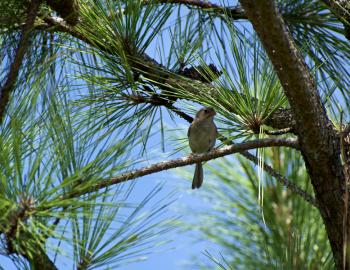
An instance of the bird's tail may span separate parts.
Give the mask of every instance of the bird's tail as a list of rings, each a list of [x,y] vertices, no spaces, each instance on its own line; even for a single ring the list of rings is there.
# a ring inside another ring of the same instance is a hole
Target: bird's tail
[[[193,180],[192,185],[192,189],[199,188],[200,188],[203,182],[203,170],[202,163],[196,163],[196,165]]]

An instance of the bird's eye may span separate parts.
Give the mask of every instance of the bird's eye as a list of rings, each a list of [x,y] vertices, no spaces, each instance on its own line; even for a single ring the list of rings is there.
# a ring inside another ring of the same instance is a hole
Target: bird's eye
[[[207,113],[210,111],[207,109],[205,109],[204,112]]]

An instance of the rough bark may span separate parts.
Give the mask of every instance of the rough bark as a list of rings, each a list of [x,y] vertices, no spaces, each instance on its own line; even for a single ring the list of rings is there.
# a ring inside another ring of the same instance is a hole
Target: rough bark
[[[322,103],[313,78],[290,35],[277,9],[274,0],[261,0],[257,1],[241,0],[243,6],[268,55],[274,66],[290,104],[296,121],[296,132],[300,141],[301,152],[304,158],[309,175],[311,179],[331,246],[337,268],[343,270],[342,253],[344,240],[342,230],[344,203],[342,199],[344,188],[344,178],[343,169],[340,158],[340,149],[339,138],[327,116],[325,109]],[[344,269],[349,269],[349,261]]]

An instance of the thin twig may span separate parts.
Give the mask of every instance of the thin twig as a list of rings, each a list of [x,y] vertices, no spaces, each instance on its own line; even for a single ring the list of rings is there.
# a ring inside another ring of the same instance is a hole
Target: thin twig
[[[289,189],[293,192],[299,195],[306,201],[315,207],[318,208],[318,204],[314,197],[304,190],[276,171],[269,165],[265,163],[263,163],[263,168],[267,173],[273,177],[284,186]],[[258,164],[259,160],[257,157],[247,151],[246,151],[239,153],[256,164]]]
[[[14,88],[16,83],[20,68],[22,64],[25,53],[30,44],[29,39],[30,41],[30,34],[33,28],[35,20],[41,1],[39,0],[32,0],[30,5],[28,6],[27,13],[27,17],[22,29],[21,37],[16,50],[16,54],[12,64],[11,63],[9,74],[7,75],[7,79],[5,83],[0,91],[0,121],[4,120],[3,119],[6,108],[9,101],[10,95]]]
[[[264,130],[264,133],[268,135],[281,135],[286,134],[292,132],[292,128],[290,127],[288,128],[287,128],[276,130]]]
[[[189,8],[193,7],[199,9],[206,11],[210,11],[223,15],[227,15],[229,18],[234,20],[247,19],[247,17],[243,10],[240,6],[230,7],[226,7],[215,4],[208,1],[196,0],[164,0],[152,1],[146,0],[142,2],[145,4],[151,3],[168,4],[176,4],[185,5]]]

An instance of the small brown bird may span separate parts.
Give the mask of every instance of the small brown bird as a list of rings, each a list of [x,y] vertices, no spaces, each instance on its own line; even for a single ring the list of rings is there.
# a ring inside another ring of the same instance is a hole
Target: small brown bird
[[[187,135],[189,139],[189,145],[192,151],[192,153],[197,154],[204,153],[210,151],[214,147],[217,135],[217,130],[216,126],[213,121],[216,114],[215,110],[210,107],[205,107],[198,111],[195,118],[189,127]],[[195,169],[192,185],[192,189],[198,188],[202,185],[203,181],[203,169],[201,163],[197,163]]]

